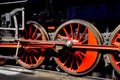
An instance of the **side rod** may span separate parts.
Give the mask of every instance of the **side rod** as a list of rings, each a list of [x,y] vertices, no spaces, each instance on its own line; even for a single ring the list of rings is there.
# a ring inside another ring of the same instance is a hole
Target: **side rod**
[[[72,43],[71,41],[71,46],[66,46],[68,45],[67,42],[57,41],[49,41],[35,40],[28,40],[24,39],[26,40],[20,40],[20,43],[18,47],[17,43],[0,43],[0,47],[9,48],[18,48],[16,47],[23,48],[54,48],[54,47],[59,45],[60,46],[65,46],[73,48],[90,49],[95,50],[115,50],[120,51],[120,46],[116,45],[100,45],[90,44],[86,44]]]

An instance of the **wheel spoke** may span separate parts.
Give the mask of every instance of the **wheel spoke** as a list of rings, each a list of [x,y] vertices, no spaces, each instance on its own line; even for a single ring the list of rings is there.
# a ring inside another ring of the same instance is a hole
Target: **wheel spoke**
[[[77,51],[76,55],[75,53],[76,58],[78,56],[82,61],[84,56],[85,58],[85,53],[84,53],[81,51]],[[83,56],[83,57],[82,58],[82,56]]]
[[[74,34],[72,24],[70,24],[70,28],[72,36],[72,39],[74,39]]]
[[[77,58],[79,57],[75,56],[76,60],[77,68],[78,68],[80,64],[79,63],[79,62]]]
[[[30,64],[33,64],[32,57],[31,55],[29,56],[30,60]]]
[[[120,61],[116,62],[117,66],[118,65],[120,64]]]
[[[21,57],[22,60],[25,56],[25,51]]]
[[[72,66],[73,68],[74,57],[75,56],[72,56],[72,60],[70,66],[71,71],[73,69]]]
[[[29,34],[29,39],[31,37],[32,33],[32,25],[30,25]]]
[[[82,40],[86,33],[88,29],[87,26],[84,31],[79,40],[80,42]]]
[[[79,43],[83,44],[87,42],[88,40],[88,38],[85,39],[81,42]]]
[[[59,33],[58,35],[59,40],[60,39],[64,39],[69,40],[69,38],[61,35]]]
[[[67,63],[70,58],[70,55],[69,55],[66,60],[63,64],[64,65]]]
[[[34,52],[32,53],[37,53],[38,55],[39,51],[35,49],[30,49]]]
[[[37,40],[41,37],[42,37],[42,34],[41,33],[34,39]]]
[[[35,30],[31,38],[32,39],[34,39],[36,35],[38,29],[36,27]]]
[[[76,35],[76,39],[78,39],[80,30],[80,24],[78,24],[77,32]]]
[[[86,56],[85,53],[81,52],[79,53],[85,57]]]
[[[34,55],[34,58],[37,64],[37,60],[38,61],[36,57]]]
[[[66,29],[67,28],[63,28],[64,31],[67,37],[70,38],[70,37]]]
[[[25,58],[25,63],[27,63],[28,59],[28,55],[26,55]]]
[[[81,60],[82,62],[83,58],[80,54],[78,55],[77,55]]]

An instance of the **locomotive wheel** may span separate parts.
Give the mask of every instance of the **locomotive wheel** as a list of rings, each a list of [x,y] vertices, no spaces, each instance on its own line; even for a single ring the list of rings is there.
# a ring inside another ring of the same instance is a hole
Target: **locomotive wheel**
[[[116,70],[117,73],[120,74],[120,52],[114,51],[112,51],[111,54],[108,54],[110,62],[115,70]],[[120,24],[113,32],[110,38],[110,42],[109,43],[110,45],[114,45],[116,43],[120,43]]]
[[[98,50],[79,49],[71,48],[64,47],[62,51],[61,49],[58,53],[57,56],[54,57],[54,58],[56,62],[60,67],[61,69],[70,74],[75,75],[84,75],[90,72],[95,68],[99,61],[101,56],[101,54],[99,54]],[[82,44],[101,44],[102,40],[100,33],[98,31],[93,25],[86,21],[74,19],[75,20],[71,20],[64,23],[57,29],[53,38],[53,40],[66,41],[72,41],[73,43]]]
[[[1,57],[0,61],[0,65],[4,65],[6,63],[6,59],[2,59]]]
[[[0,58],[0,65],[4,65],[6,63],[7,59],[5,58]],[[0,52],[1,54],[0,55],[6,54],[5,50],[6,52],[6,49],[0,48]]]
[[[45,59],[44,52],[45,54],[45,49],[41,49],[29,48],[22,48],[24,49],[20,49],[18,55],[19,59],[18,60],[19,64],[26,68],[30,68],[29,69],[38,67],[43,61]],[[27,24],[25,30],[20,33],[21,39],[37,40],[47,40],[46,34],[47,32],[45,34],[45,29],[43,32],[44,27],[43,29],[42,26],[36,22],[32,21],[31,21],[27,22]]]

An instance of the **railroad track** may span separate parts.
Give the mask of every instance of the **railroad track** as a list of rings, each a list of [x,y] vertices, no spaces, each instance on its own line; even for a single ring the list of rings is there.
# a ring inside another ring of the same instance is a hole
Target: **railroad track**
[[[9,71],[17,72],[25,74],[29,74],[27,75],[32,74],[36,74],[44,77],[48,76],[46,77],[53,77],[57,79],[55,80],[114,80],[112,79],[104,78],[92,76],[85,76],[81,77],[73,76],[63,72],[49,70],[39,69],[29,70],[19,66],[11,65],[3,65],[5,66],[0,66],[0,70],[4,70]]]

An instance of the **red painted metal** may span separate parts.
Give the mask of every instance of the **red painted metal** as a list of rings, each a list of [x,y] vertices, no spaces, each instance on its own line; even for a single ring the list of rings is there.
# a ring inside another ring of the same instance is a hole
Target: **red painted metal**
[[[55,30],[55,26],[48,26],[47,29],[50,30]]]
[[[111,53],[107,56],[109,56],[110,62],[113,67],[118,74],[120,75],[120,51],[111,51]],[[119,50],[120,48],[120,24],[113,32],[111,36],[111,39],[110,44],[114,44],[114,45],[118,46]]]
[[[18,51],[18,55],[16,56],[20,57],[18,59],[18,63],[22,66],[26,68],[35,68],[39,66],[44,60],[45,58],[44,53],[46,49],[42,47],[42,46],[41,44],[41,49],[38,45],[37,47],[37,43],[31,41],[35,41],[39,40],[43,41],[47,40],[46,35],[44,34],[42,26],[35,22],[31,21],[30,21],[28,22],[27,23],[27,24],[25,28],[26,29],[20,32],[19,33],[20,37],[21,35],[20,45],[19,45],[20,47]],[[25,42],[26,41],[28,42]],[[16,43],[17,45],[17,42]],[[33,44],[30,44],[31,43]],[[38,47],[40,48],[37,48]]]
[[[71,74],[76,75],[82,75],[87,73],[93,69],[96,65],[99,60],[100,56],[99,51],[97,50],[82,49],[78,48],[73,48],[74,47],[77,45],[78,45],[77,47],[80,45],[97,45],[100,40],[100,36],[95,34],[99,34],[95,31],[93,32],[91,32],[95,29],[89,25],[92,25],[88,23],[80,20],[71,20],[67,22],[62,24],[56,31],[54,36],[53,39],[57,41],[58,40],[64,41],[64,42],[68,41],[72,42],[70,43],[65,43],[68,45],[70,44],[71,48],[68,46],[68,48],[63,49],[58,56],[54,58],[57,64],[65,71]],[[71,43],[73,44],[71,46],[71,44]]]
[[[43,61],[45,57],[44,53],[47,48],[54,48],[52,49],[59,53],[60,53],[59,50],[62,49],[62,53],[57,56],[54,57],[55,60],[60,67],[65,71],[71,74],[76,75],[82,75],[87,73],[93,69],[97,64],[99,60],[99,50],[103,50],[120,51],[120,44],[118,39],[120,38],[120,34],[118,33],[116,33],[115,37],[112,42],[111,45],[102,45],[100,41],[101,41],[98,32],[94,26],[87,22],[80,20],[71,20],[61,25],[56,31],[52,41],[48,40],[46,37],[47,33],[43,29],[39,24],[32,22],[29,23],[27,27],[23,31],[19,32],[20,38],[19,40],[12,39],[0,39],[3,40],[8,41],[10,40],[10,43],[0,43],[0,47],[3,48],[18,48],[19,46],[18,55],[18,60],[19,64],[20,64],[26,68],[35,68],[39,66]],[[120,61],[117,61],[116,59],[116,55],[110,55],[112,56],[111,58],[117,69],[118,70],[120,70]],[[61,46],[62,48],[55,48],[58,46]],[[2,64],[2,59],[0,59],[0,64]],[[20,41],[20,44],[18,44],[18,41]],[[65,46],[65,48],[63,49],[63,47]],[[54,28],[49,28],[52,29]]]
[[[111,45],[85,45],[73,44],[72,48],[79,48],[86,49],[99,50],[115,50],[120,51],[120,50],[119,46]]]
[[[62,45],[60,46],[66,46],[66,43],[68,42],[54,41],[49,41],[35,40],[21,39],[20,42],[22,42],[18,45],[17,43],[0,43],[0,47],[9,48],[18,48],[16,47],[25,48],[25,47],[32,48],[54,48],[54,46],[60,45],[58,46]],[[120,47],[119,45],[118,47],[119,43],[117,45],[117,43],[113,45],[99,45],[85,44],[76,43],[72,43],[71,49],[72,48],[86,49],[97,50],[115,50],[120,51]]]

